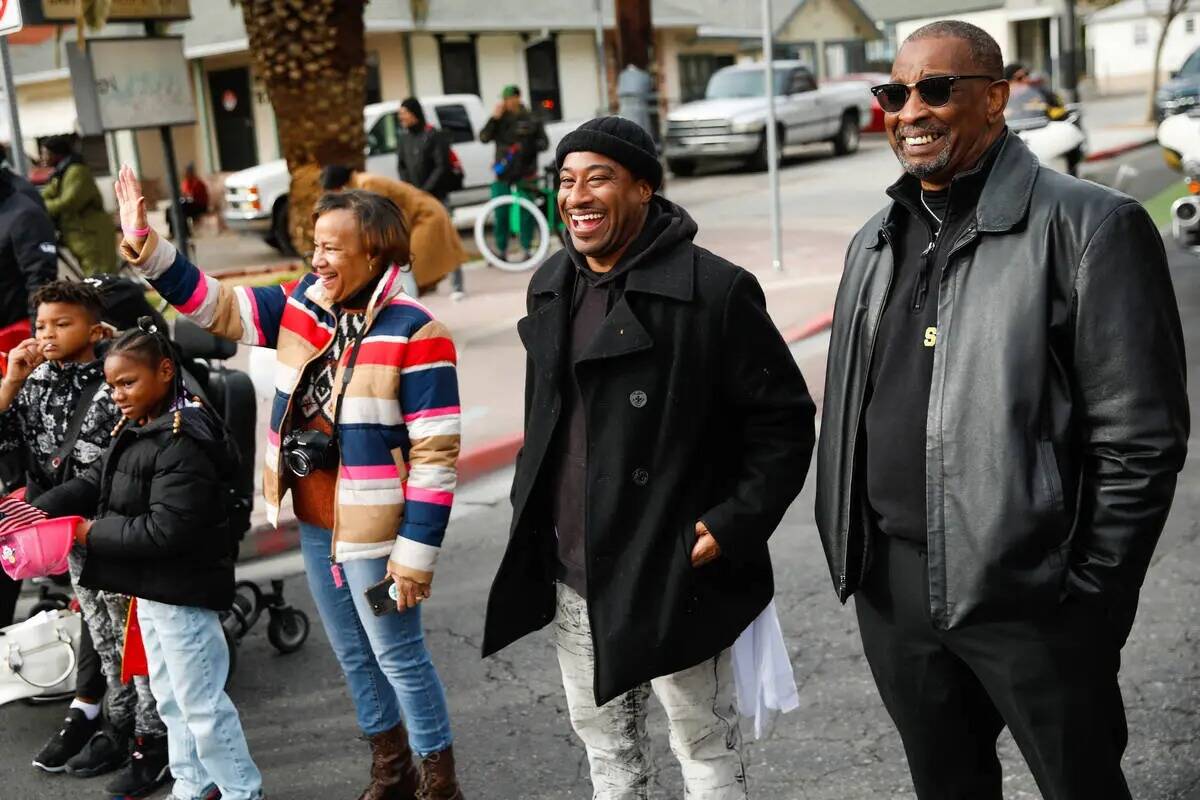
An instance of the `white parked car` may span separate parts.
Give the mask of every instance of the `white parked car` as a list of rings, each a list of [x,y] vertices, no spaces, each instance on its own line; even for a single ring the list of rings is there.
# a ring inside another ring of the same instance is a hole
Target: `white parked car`
[[[462,94],[420,98],[428,123],[449,133],[453,150],[464,170],[464,189],[450,194],[449,201],[453,207],[486,201],[493,176],[494,143],[481,143],[478,137],[490,114],[478,96]],[[280,159],[231,174],[226,178],[224,218],[231,230],[258,232],[283,252],[294,255],[287,232],[288,196],[290,177],[285,160]],[[399,100],[368,105],[364,109],[364,122],[367,135],[366,172],[398,178],[397,153],[399,138],[405,134],[397,119]],[[550,148],[538,157],[541,168],[553,161],[555,148],[561,136],[578,126],[578,122],[558,122],[545,125]]]
[[[758,169],[767,167],[766,129],[767,111],[763,63],[727,66],[715,72],[707,85],[705,99],[683,105],[668,114],[665,150],[668,166],[675,175],[689,176],[701,161],[739,159]],[[829,141],[838,155],[854,152],[858,148],[861,129],[872,122],[872,99],[867,82],[849,81],[819,88],[808,67],[800,61],[773,61],[775,88],[775,109],[781,156],[802,144]]]

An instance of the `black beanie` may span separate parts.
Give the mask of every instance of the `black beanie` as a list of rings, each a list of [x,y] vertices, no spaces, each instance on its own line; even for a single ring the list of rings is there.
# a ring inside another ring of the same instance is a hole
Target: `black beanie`
[[[426,123],[426,118],[422,107],[418,99],[414,97],[408,97],[400,103],[401,107],[413,114],[418,120],[420,125],[424,126]]]
[[[574,152],[596,152],[613,159],[629,170],[637,178],[645,179],[656,192],[661,187],[664,169],[658,159],[655,143],[649,134],[636,122],[617,116],[606,116],[589,120],[562,138],[556,150],[556,163],[560,169],[566,156]]]

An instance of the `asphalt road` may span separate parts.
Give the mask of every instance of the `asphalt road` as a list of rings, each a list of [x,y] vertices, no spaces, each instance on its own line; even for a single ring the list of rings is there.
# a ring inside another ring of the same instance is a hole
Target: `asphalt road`
[[[488,800],[557,800],[590,798],[584,754],[571,733],[548,632],[536,633],[486,662],[478,657],[485,596],[504,547],[509,519],[505,473],[465,490],[457,507],[425,619],[430,647],[450,697],[462,781],[467,797]],[[767,739],[749,745],[749,780],[752,798],[775,800],[870,800],[912,797],[899,741],[879,701],[859,645],[853,611],[836,603],[813,526],[811,485],[796,502],[771,543],[777,574],[777,602],[800,690],[801,709],[777,719]],[[1200,473],[1192,458],[1182,476],[1174,510],[1147,581],[1138,621],[1124,654],[1123,688],[1128,706],[1131,736],[1125,765],[1136,798],[1195,800],[1200,784],[1200,593]],[[231,689],[272,800],[325,800],[354,797],[364,782],[369,761],[338,669],[319,624],[301,652],[283,657],[271,650],[261,624],[242,642]],[[17,703],[0,708],[0,798],[6,800],[98,798],[104,781],[45,775],[28,766],[31,755],[56,728],[64,706],[35,707]],[[1200,354],[1200,261],[1169,248],[1193,367],[1191,389],[1198,399],[1196,354]],[[657,800],[682,796],[678,771],[667,749],[661,711],[650,718],[661,769],[653,796]],[[1007,736],[1002,747],[1008,800],[1037,798],[1036,789]],[[257,579],[297,572],[297,558],[287,556],[246,566],[242,572]],[[302,577],[287,582],[289,597],[318,621]],[[807,371],[821,358],[819,341],[797,346],[797,358]]]

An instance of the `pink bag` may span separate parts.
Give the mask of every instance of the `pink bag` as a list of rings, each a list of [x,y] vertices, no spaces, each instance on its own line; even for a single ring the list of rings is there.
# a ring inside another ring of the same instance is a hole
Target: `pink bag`
[[[68,555],[73,544],[76,525],[83,521],[82,517],[71,516],[45,520],[0,535],[0,566],[9,577],[16,580],[53,575],[64,572],[68,567]]]

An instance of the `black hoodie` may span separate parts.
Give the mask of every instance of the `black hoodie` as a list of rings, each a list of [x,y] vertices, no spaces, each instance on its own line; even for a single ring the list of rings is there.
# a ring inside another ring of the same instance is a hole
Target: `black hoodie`
[[[566,250],[576,270],[572,300],[572,317],[562,352],[569,353],[572,363],[581,356],[623,291],[625,276],[634,269],[653,269],[655,255],[669,250],[683,240],[691,241],[699,228],[686,211],[656,194],[652,199],[646,220],[641,231],[613,268],[605,273],[595,273],[567,237]],[[573,370],[564,370],[563,406],[550,451],[550,461],[556,468],[550,470],[552,511],[557,537],[558,578],[586,598],[586,582],[584,541],[588,439],[582,399]]]
[[[57,274],[57,253],[55,227],[44,206],[28,197],[21,191],[17,176],[0,167],[0,327],[6,327],[22,320],[29,320],[37,315],[29,300],[35,291],[43,285],[54,280]]]
[[[225,479],[235,468],[236,454],[219,419],[208,408],[193,405],[161,416],[143,426],[127,425],[115,436],[106,454],[86,473],[40,496],[34,504],[53,516],[77,515],[95,520],[86,541],[86,556],[80,582],[87,588],[117,592],[168,604],[225,610],[233,601],[235,539],[229,532]]]

